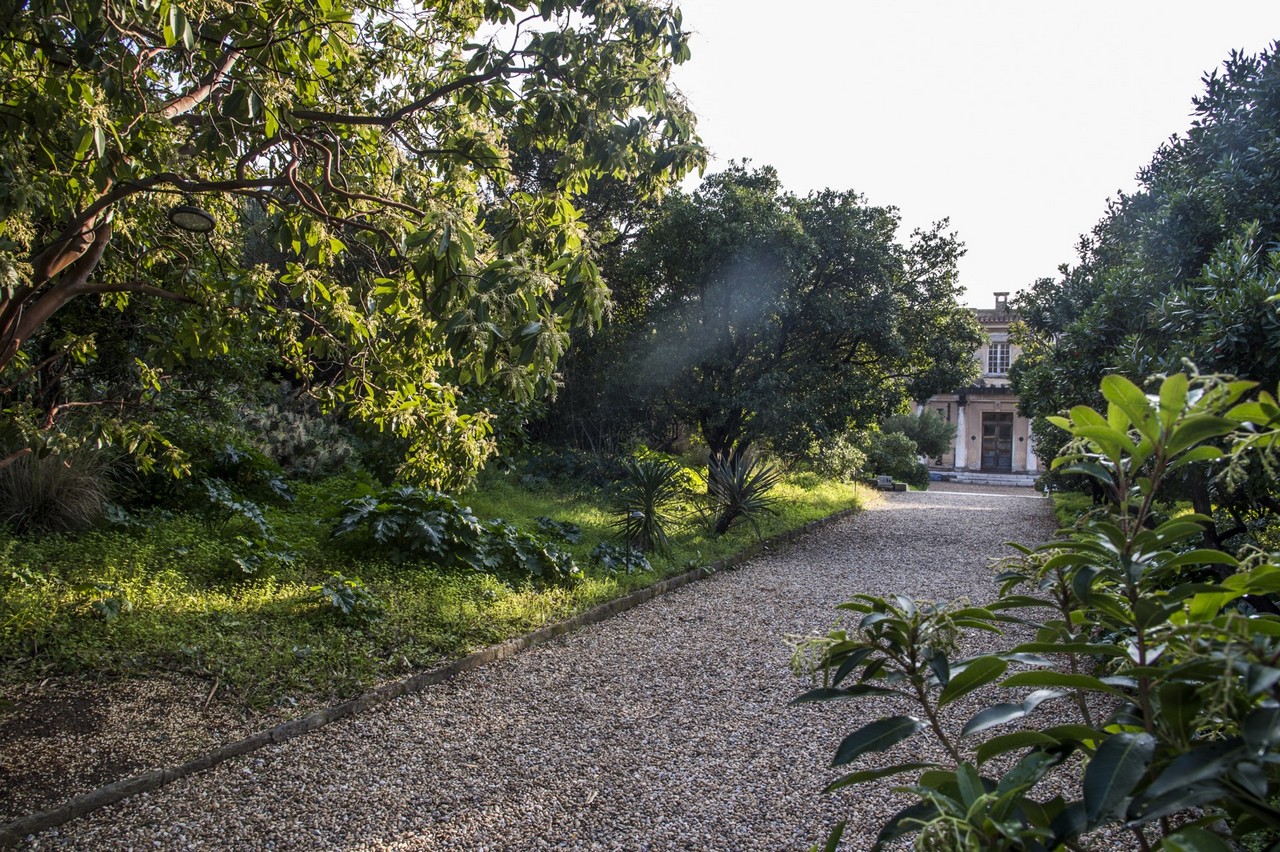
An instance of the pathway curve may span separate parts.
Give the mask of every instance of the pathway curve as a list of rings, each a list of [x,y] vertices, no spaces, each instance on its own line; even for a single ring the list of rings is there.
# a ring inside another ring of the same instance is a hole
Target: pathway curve
[[[838,773],[828,767],[835,745],[875,711],[861,704],[786,706],[807,684],[791,675],[784,635],[824,632],[836,622],[835,605],[855,592],[904,592],[920,598],[992,597],[990,557],[1005,554],[1004,540],[1042,541],[1053,529],[1047,502],[1026,490],[937,485],[929,491],[887,495],[866,511],[780,552],[678,590],[605,622],[442,685],[124,802],[37,837],[36,848],[540,850],[808,850],[838,819],[851,818],[848,849],[867,849],[878,824],[901,805],[890,795],[861,787],[826,796],[818,791]]]

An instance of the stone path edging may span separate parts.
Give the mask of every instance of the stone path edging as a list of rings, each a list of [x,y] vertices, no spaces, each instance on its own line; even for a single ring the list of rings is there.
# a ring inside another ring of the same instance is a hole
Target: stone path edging
[[[405,695],[415,694],[462,673],[510,657],[576,629],[605,620],[682,586],[747,562],[772,547],[788,544],[811,532],[839,522],[861,510],[855,506],[750,545],[737,554],[660,581],[576,615],[499,644],[482,649],[443,666],[369,689],[355,698],[252,735],[177,766],[152,771],[117,781],[73,798],[58,807],[36,813],[0,825],[0,847],[16,847],[30,834],[50,829],[140,793],[153,791],[173,782],[210,769],[226,761],[293,738]]]

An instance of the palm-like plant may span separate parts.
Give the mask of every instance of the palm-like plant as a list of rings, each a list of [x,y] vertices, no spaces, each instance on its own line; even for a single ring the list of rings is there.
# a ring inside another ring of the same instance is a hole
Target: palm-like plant
[[[740,520],[747,520],[759,536],[758,516],[764,513],[776,514],[775,499],[767,495],[781,480],[781,472],[775,467],[766,464],[758,458],[732,455],[710,459],[708,475],[708,489],[716,503],[712,528],[714,535],[722,535]]]
[[[680,466],[668,460],[652,459],[628,459],[622,463],[624,477],[617,498],[616,508],[620,516],[615,524],[626,544],[639,551],[667,554],[670,548],[666,528],[675,520],[667,511],[683,494],[677,477],[680,472]]]

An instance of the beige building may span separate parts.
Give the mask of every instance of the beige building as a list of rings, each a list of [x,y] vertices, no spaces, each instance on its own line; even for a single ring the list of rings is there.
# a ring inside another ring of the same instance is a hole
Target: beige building
[[[1009,326],[1016,317],[1008,305],[1008,293],[995,293],[995,307],[975,310],[976,317],[987,337],[987,342],[974,354],[982,369],[981,377],[967,387],[932,398],[920,406],[934,411],[955,427],[951,452],[939,458],[926,460],[935,477],[960,481],[1032,485],[1038,472],[1028,420],[1017,413],[1018,401],[1009,380],[1009,368],[1021,351],[1009,341]]]

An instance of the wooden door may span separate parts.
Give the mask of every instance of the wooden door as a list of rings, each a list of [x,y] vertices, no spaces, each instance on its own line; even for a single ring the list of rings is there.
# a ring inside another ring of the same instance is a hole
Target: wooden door
[[[1013,413],[984,412],[982,418],[981,468],[983,471],[1008,472],[1012,471],[1013,441]]]

